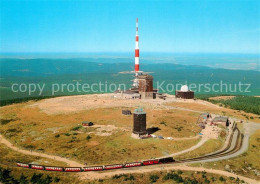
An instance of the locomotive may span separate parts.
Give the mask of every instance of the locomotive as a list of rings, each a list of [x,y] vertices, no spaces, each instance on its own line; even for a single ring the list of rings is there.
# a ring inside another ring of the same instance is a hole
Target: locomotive
[[[28,168],[39,170],[53,171],[64,172],[79,172],[98,171],[107,170],[118,169],[134,167],[147,166],[147,165],[164,164],[175,162],[176,161],[172,158],[174,157],[166,157],[164,158],[158,159],[154,159],[146,160],[139,162],[134,162],[122,164],[105,165],[101,166],[80,167],[62,167],[50,166],[46,166],[31,164],[17,163],[18,168],[19,167]]]

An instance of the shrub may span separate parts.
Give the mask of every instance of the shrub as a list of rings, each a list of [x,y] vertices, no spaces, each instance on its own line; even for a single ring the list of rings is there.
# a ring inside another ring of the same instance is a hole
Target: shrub
[[[159,178],[160,177],[156,175],[152,175],[150,176],[150,180],[152,183],[156,182]]]
[[[59,178],[55,177],[54,176],[54,181],[53,179],[54,183],[57,183],[61,180]]]
[[[227,180],[221,176],[219,178],[220,181],[225,182]]]
[[[15,129],[8,129],[7,132],[18,132],[18,130],[14,128]]]
[[[23,175],[23,172],[21,176],[20,175],[19,183],[24,184],[26,184],[30,182],[28,181],[26,176]]]
[[[230,180],[235,180],[235,178],[233,177],[229,177]]]
[[[183,178],[182,177],[175,173],[167,173],[163,178],[163,180],[167,180],[171,179],[177,182],[178,183],[179,183],[183,182]]]
[[[88,139],[88,141],[92,138],[89,134],[86,138],[87,141]]]
[[[124,176],[125,177],[127,177],[127,175],[123,174],[119,174],[118,176],[117,174],[112,177],[114,179],[118,179]]]
[[[7,124],[12,121],[12,119],[8,120],[4,119],[0,119],[0,124],[3,125]]]
[[[160,124],[162,124],[166,126],[167,126],[167,123],[165,121],[161,121]]]
[[[181,170],[178,170],[177,172],[180,176],[183,172]]]
[[[124,181],[128,181],[128,180],[132,181],[136,179],[135,178],[133,175],[128,176],[130,177],[125,176],[126,178],[125,177]]]
[[[215,177],[212,176],[211,179],[213,182],[216,181]]]
[[[182,183],[187,184],[199,184],[199,182],[194,178],[195,179],[185,178],[184,182]]]
[[[24,147],[28,149],[35,149],[35,146],[30,144],[24,144]]]
[[[209,180],[206,178],[205,177],[204,183],[206,184],[210,184],[210,180]]]
[[[80,125],[78,126],[77,126],[71,129],[71,130],[75,131],[79,130],[82,126]]]

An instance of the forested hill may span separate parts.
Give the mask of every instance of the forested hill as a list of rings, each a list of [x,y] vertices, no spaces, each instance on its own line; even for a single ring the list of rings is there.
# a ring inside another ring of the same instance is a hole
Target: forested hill
[[[101,58],[97,59],[93,58],[88,58],[86,59],[0,59],[1,73],[2,76],[22,76],[26,77],[35,76],[45,76],[67,74],[72,74],[95,73],[116,73],[124,71],[134,71],[134,63],[132,59],[121,58],[117,59]],[[171,71],[191,69],[194,70],[207,70],[210,68],[203,66],[189,66],[173,64],[168,63],[156,64],[148,64],[147,62],[141,64],[141,69],[144,71],[158,72],[165,71]]]
[[[29,96],[25,93],[14,93],[10,90],[13,83],[24,84],[35,83],[46,84],[46,91],[41,95],[46,96],[50,95],[50,91],[48,91],[52,83],[72,83],[78,81],[89,84],[101,82],[114,83],[125,83],[129,88],[131,85],[131,81],[133,78],[133,74],[123,74],[119,72],[134,70],[134,63],[132,59],[122,58],[91,58],[79,59],[73,58],[75,59],[0,59],[0,71],[1,75],[0,82],[0,94],[1,100],[6,99],[11,99],[37,96],[37,92]],[[260,95],[260,72],[249,70],[239,70],[217,69],[204,66],[194,65],[184,65],[169,63],[156,63],[151,61],[151,63],[145,62],[140,64],[140,68],[142,71],[151,72],[154,78],[154,87],[157,88],[157,83],[164,83],[165,87],[168,83],[175,84],[191,84],[193,83],[197,85],[210,83],[208,84],[212,85],[216,83],[219,84],[220,82],[232,85],[238,85],[240,81],[245,84],[250,84],[250,92],[242,93],[239,91],[230,93],[225,91],[221,94],[254,95]],[[55,95],[73,95],[69,94],[65,92]],[[168,93],[174,94],[175,89]],[[205,91],[196,91],[196,93],[202,93]],[[72,93],[76,94],[81,94],[83,93]]]

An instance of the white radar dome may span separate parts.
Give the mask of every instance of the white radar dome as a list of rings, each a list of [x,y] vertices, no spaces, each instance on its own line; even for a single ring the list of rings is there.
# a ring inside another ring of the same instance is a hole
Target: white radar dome
[[[180,91],[187,92],[188,90],[188,86],[187,85],[183,85],[180,90]]]

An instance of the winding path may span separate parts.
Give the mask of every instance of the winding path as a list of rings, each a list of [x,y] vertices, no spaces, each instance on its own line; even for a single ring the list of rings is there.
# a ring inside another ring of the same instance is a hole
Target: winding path
[[[34,151],[30,151],[22,149],[19,148],[15,146],[10,142],[6,139],[0,134],[0,143],[4,144],[8,147],[18,152],[29,155],[37,156],[46,158],[50,159],[54,159],[54,160],[63,162],[67,164],[71,167],[83,167],[85,166],[75,161],[70,160],[59,156],[49,155],[50,154],[39,153]]]
[[[194,150],[198,148],[203,145],[203,144],[209,140],[208,138],[203,138],[198,142],[199,143],[185,150],[175,153],[167,155],[167,156],[171,157],[186,153]],[[164,156],[162,157],[158,157],[161,158],[166,157]]]

